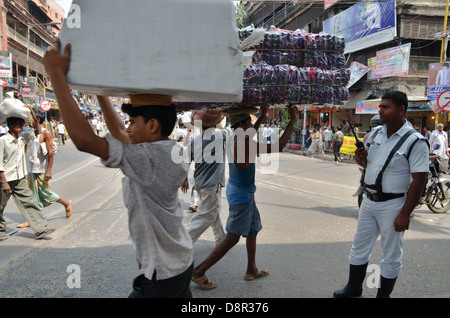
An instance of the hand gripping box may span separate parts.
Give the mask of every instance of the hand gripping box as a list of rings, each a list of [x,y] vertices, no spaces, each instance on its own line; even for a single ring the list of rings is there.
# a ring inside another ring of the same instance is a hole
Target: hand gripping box
[[[240,102],[242,97],[242,53],[239,49],[239,40],[235,20],[234,1],[227,0],[74,0],[70,11],[65,21],[60,34],[63,49],[66,43],[72,44],[72,56],[68,79],[71,88],[90,94],[123,97],[133,94],[160,94],[172,96],[174,101],[187,102]]]

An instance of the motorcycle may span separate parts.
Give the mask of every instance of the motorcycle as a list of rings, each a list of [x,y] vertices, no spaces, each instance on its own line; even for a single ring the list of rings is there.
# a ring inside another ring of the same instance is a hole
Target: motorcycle
[[[417,207],[415,208],[419,208],[424,202],[430,210],[435,213],[443,213],[447,212],[450,208],[450,180],[442,177],[443,173],[445,169],[442,164],[442,159],[438,157],[430,160],[430,173],[428,176],[425,192],[425,196],[421,199]]]
[[[432,156],[429,163],[430,172],[428,176],[425,189],[422,197],[415,209],[420,208],[424,203],[433,213],[446,213],[450,208],[450,180],[441,176],[444,174],[445,169],[442,164],[442,160],[440,157]],[[360,181],[360,185],[357,190],[353,195],[353,197],[357,197],[358,207],[360,207],[363,199],[364,189]],[[361,174],[364,172],[364,168],[359,167]]]

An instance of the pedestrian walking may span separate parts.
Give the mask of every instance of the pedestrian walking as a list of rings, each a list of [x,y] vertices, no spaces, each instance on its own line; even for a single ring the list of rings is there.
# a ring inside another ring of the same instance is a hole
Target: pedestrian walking
[[[71,96],[66,76],[70,66],[70,44],[66,45],[62,56],[60,52],[61,44],[59,40],[46,52],[42,63],[53,84],[55,94],[68,131],[76,147],[80,150],[100,157],[105,167],[120,168],[125,176],[123,182],[124,200],[128,210],[130,234],[132,238],[139,267],[139,274],[133,282],[133,290],[129,297],[135,298],[152,297],[165,298],[180,297],[185,298],[192,297],[190,286],[193,264],[193,248],[192,241],[183,224],[183,212],[179,200],[179,189],[187,175],[188,163],[175,163],[172,157],[172,151],[182,152],[182,146],[168,137],[174,129],[177,118],[176,111],[170,96],[130,95],[131,103],[122,105],[122,111],[130,116],[130,125],[126,128],[108,97],[97,96],[109,131],[105,138],[97,136]]]
[[[199,204],[196,212],[191,218],[187,227],[187,230],[194,244],[204,232],[210,227],[213,231],[216,245],[220,243],[225,236],[225,232],[221,218],[221,199],[222,189],[225,185],[225,143],[227,139],[231,134],[231,130],[227,129],[215,129],[216,125],[221,122],[224,117],[222,113],[215,110],[204,110],[193,113],[193,117],[198,116],[202,119],[202,133],[192,139],[187,149],[190,160],[195,162],[194,181],[196,190],[199,197]],[[189,188],[189,183],[187,177],[182,186],[183,193],[186,193]]]
[[[435,146],[438,145],[439,153],[438,153],[442,160],[442,163],[446,172],[448,169],[448,160],[450,156],[450,154],[448,150],[448,136],[446,131],[444,131],[444,126],[442,123],[438,123],[437,128],[431,135],[429,141],[430,145],[430,149],[435,149]]]
[[[47,228],[47,222],[42,212],[36,205],[33,199],[31,191],[26,180],[27,172],[25,154],[25,147],[35,136],[33,131],[22,133],[25,122],[24,119],[16,117],[8,117],[7,122],[9,129],[8,133],[0,138],[0,179],[2,184],[2,188],[0,202],[0,241],[7,239],[6,228],[6,222],[3,216],[4,210],[11,196],[13,196],[15,202],[22,215],[29,224],[37,239],[41,239],[50,234],[56,229]],[[33,114],[32,108],[24,104],[24,106],[29,108],[30,112]],[[38,125],[35,121],[34,126]],[[33,119],[37,118],[34,115]]]
[[[61,139],[62,144],[65,145],[65,138],[66,128],[62,121],[61,122],[57,122],[57,128],[58,134]]]
[[[359,211],[357,227],[349,257],[350,267],[349,279],[347,285],[342,289],[334,292],[334,297],[356,297],[361,296],[363,283],[372,249],[379,235],[381,235],[381,244],[382,252],[380,284],[377,293],[377,298],[386,298],[390,296],[402,266],[402,259],[403,255],[402,244],[405,231],[409,229],[410,216],[418,202],[421,195],[429,168],[428,163],[428,146],[424,137],[413,129],[405,117],[408,106],[408,100],[406,94],[398,91],[392,91],[383,95],[379,107],[380,120],[386,125],[374,128],[364,148],[357,148],[355,155],[356,162],[366,168],[363,180],[365,195]]]
[[[331,141],[332,143],[333,132],[330,125],[329,125],[325,131],[324,130],[324,135],[325,149],[330,150],[331,150]]]
[[[316,152],[320,153],[320,142],[321,138],[320,137],[320,133],[318,129],[317,128],[313,128],[313,131],[308,140],[311,140],[311,144],[308,149],[308,152],[312,153],[310,154],[315,154]]]
[[[343,143],[344,138],[344,134],[342,132],[342,127],[338,125],[336,133],[334,135],[333,145],[334,161],[337,162],[342,162],[342,159],[340,153],[340,149]]]
[[[223,241],[218,245],[214,249],[204,261],[193,269],[192,281],[202,288],[207,290],[215,288],[216,284],[207,278],[206,271],[222,258],[231,248],[237,244],[241,236],[246,237],[247,259],[247,267],[244,279],[249,281],[270,275],[268,271],[259,269],[256,265],[256,238],[258,233],[262,228],[259,212],[255,203],[254,194],[256,190],[255,183],[255,162],[257,154],[261,152],[270,153],[282,151],[289,140],[295,123],[298,118],[298,111],[296,107],[289,106],[290,121],[286,127],[284,134],[280,137],[279,142],[274,144],[269,144],[263,148],[259,143],[253,141],[252,139],[266,115],[265,108],[253,127],[249,114],[240,114],[230,115],[230,125],[234,129],[234,133],[227,145],[229,168],[229,176],[226,193],[229,209],[229,214],[226,226],[227,233]],[[248,131],[253,128],[249,136]]]
[[[47,129],[43,128],[42,123],[46,115],[42,112],[36,112],[35,115],[36,116],[35,120],[36,124],[34,132],[36,137],[30,141],[30,153],[27,180],[35,203],[40,210],[48,206],[54,202],[57,202],[64,206],[65,211],[65,215],[68,219],[72,213],[72,201],[64,199],[50,189],[50,181],[52,178],[52,169],[54,156],[52,135]],[[29,227],[29,222],[25,222],[16,226],[19,228]]]

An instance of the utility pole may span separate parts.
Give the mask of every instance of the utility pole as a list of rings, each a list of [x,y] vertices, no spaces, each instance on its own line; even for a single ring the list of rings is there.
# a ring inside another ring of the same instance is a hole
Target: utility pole
[[[446,5],[444,19],[443,31],[444,35],[442,39],[441,51],[440,62],[442,63],[446,61],[446,54],[448,42],[448,34],[446,33],[447,27],[448,18],[449,8],[449,4],[450,0],[446,0]]]

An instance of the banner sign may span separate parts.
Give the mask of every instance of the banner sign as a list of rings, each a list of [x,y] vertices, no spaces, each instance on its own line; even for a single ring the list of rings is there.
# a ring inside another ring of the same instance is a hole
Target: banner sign
[[[383,50],[377,52],[376,58],[375,75],[375,79],[395,76],[408,75],[409,67],[409,60],[411,47],[411,43],[409,43],[404,45],[390,48]]]
[[[0,77],[3,78],[11,78],[12,76],[12,54],[8,52],[2,51],[0,51]]]
[[[350,70],[351,74],[349,82],[347,86],[347,88],[351,87],[354,84],[360,79],[369,71],[369,67],[362,64],[358,62],[355,61],[351,63]]]
[[[19,76],[18,96],[23,98],[35,98],[36,90],[36,77],[29,77]]]
[[[340,13],[328,19],[323,22],[323,31],[326,33],[344,37],[346,42],[345,53],[349,53],[394,40],[397,34],[396,29],[396,1],[392,0],[375,1],[363,0]]]
[[[430,63],[429,66],[428,85],[427,98],[430,100],[438,100],[439,95],[445,91],[450,90],[450,74],[449,63],[446,62],[442,63]]]
[[[366,100],[356,103],[356,109],[355,114],[378,114],[379,106],[381,99],[373,99],[369,100]],[[407,111],[428,111],[432,110],[437,112],[427,101],[423,100],[415,101],[408,101],[408,107]],[[436,108],[440,108],[437,105]]]
[[[351,155],[355,155],[355,152],[357,148],[356,145],[356,141],[354,137],[346,136],[344,136],[343,144],[342,145],[340,149],[340,152],[344,154]],[[363,138],[357,138],[361,141],[363,141]]]

